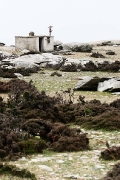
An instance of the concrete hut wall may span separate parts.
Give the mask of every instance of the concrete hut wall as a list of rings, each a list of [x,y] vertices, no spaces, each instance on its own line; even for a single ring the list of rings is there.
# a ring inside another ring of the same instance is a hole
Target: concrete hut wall
[[[49,37],[45,36],[42,41],[42,50],[46,52],[49,51],[53,51],[54,49],[54,37],[53,36]]]
[[[39,51],[39,37],[15,37],[15,49],[18,50],[22,50],[26,49],[32,51]]]

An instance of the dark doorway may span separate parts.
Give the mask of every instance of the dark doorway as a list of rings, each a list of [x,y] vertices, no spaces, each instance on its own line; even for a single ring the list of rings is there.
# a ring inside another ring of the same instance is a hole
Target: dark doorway
[[[42,38],[39,38],[39,51],[42,51]]]

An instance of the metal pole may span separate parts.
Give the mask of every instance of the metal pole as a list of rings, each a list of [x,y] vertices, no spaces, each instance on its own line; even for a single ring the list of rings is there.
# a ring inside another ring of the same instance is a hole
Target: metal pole
[[[49,36],[51,36],[52,30],[53,32],[52,27],[54,26],[50,26],[48,27],[49,29]]]

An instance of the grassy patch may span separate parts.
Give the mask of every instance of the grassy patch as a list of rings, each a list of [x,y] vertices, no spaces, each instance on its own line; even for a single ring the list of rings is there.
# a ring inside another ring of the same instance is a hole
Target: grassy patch
[[[0,165],[0,175],[4,174],[5,175],[9,175],[16,176],[22,178],[28,178],[32,180],[37,180],[35,176],[35,174],[34,174],[29,171],[25,169],[21,169],[13,165],[1,164]]]

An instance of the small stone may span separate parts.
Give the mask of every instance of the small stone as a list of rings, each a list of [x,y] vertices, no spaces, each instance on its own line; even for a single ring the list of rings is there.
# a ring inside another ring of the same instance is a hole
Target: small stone
[[[63,178],[68,179],[73,179],[82,180],[86,180],[84,178],[79,176],[79,174],[74,174],[76,175],[72,174],[74,175],[71,174],[69,175],[64,175]]]
[[[39,168],[50,172],[54,170],[53,169],[45,165],[38,165]]]
[[[43,162],[50,161],[52,159],[49,157],[41,157],[43,158],[37,157],[39,158],[31,159],[30,163],[31,162]]]
[[[89,157],[85,156],[83,156],[79,158],[83,159],[89,159]]]
[[[56,160],[57,163],[64,163],[64,161],[62,160]]]
[[[69,157],[68,160],[72,161],[74,159],[71,157]]]
[[[24,161],[28,160],[24,157],[23,157],[19,160]]]
[[[105,169],[105,166],[97,165],[96,164],[95,169]]]

